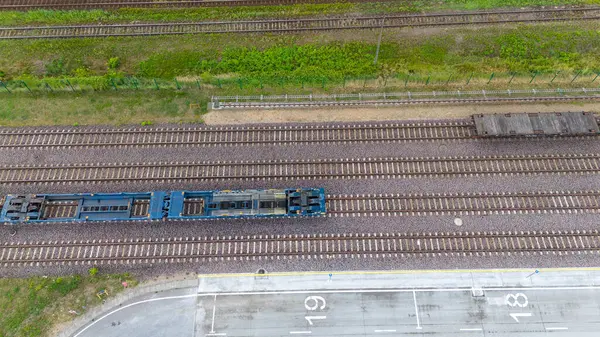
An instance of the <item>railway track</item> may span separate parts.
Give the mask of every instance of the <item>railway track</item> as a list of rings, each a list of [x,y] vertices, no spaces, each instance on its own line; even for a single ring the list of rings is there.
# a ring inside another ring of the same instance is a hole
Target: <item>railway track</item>
[[[333,125],[316,125],[249,127],[245,126],[223,127],[151,128],[96,129],[76,128],[57,130],[23,130],[5,129],[0,131],[0,149],[93,148],[148,147],[209,146],[272,145],[343,143],[370,142],[390,142],[428,140],[450,140],[471,139],[476,133],[471,121],[464,120],[459,122],[421,123],[343,124]]]
[[[595,253],[600,252],[600,238],[597,230],[583,231],[482,232],[388,233],[289,235],[194,237],[158,239],[71,241],[13,242],[0,245],[0,265],[5,267],[22,266],[89,264],[139,264],[259,260],[288,259],[381,258],[391,257],[454,256],[473,256],[570,254]]]
[[[600,7],[588,7],[584,8],[550,9],[452,13],[438,14],[398,15],[358,17],[335,17],[312,19],[289,19],[245,21],[199,22],[127,24],[99,25],[9,27],[0,28],[0,39],[73,38],[92,37],[169,35],[211,33],[238,33],[316,31],[350,29],[391,28],[429,26],[516,23],[523,22],[543,22],[581,20],[596,20],[600,18]]]
[[[67,165],[16,165],[0,167],[0,184],[9,185],[25,184],[29,185],[93,183],[152,182],[185,182],[196,181],[205,182],[231,180],[258,180],[337,179],[404,178],[426,176],[463,176],[492,175],[600,173],[600,154],[569,154],[567,155],[543,155],[476,157],[392,158],[375,158],[327,160],[304,160],[225,162],[174,162],[73,164]]]
[[[482,215],[505,214],[551,214],[574,213],[597,213],[600,209],[600,191],[562,191],[556,192],[498,193],[419,194],[361,195],[330,195],[326,196],[327,217],[358,217],[365,216],[372,217],[446,215]],[[71,222],[68,218],[75,213],[77,205],[70,203],[51,203],[45,213],[46,219],[62,222]],[[134,207],[134,214],[141,217],[130,221],[147,221],[148,202],[141,202]],[[198,200],[185,200],[184,205],[184,214],[193,214],[198,204]]]
[[[76,9],[107,9],[130,8],[176,8],[234,6],[259,6],[280,5],[334,3],[339,2],[339,0],[164,0],[160,1],[138,0],[4,0],[0,6],[0,10],[24,10],[47,9],[61,10]],[[384,2],[387,0],[344,0],[344,2]]]
[[[414,194],[366,195],[333,195],[327,196],[327,211],[329,216],[339,217],[360,216],[401,216],[446,215],[477,215],[500,214],[561,213],[597,213],[600,208],[600,192],[592,191],[573,192],[567,191],[559,192],[505,193]]]
[[[587,95],[583,96],[579,95],[575,96],[559,96],[500,97],[462,98],[415,99],[396,99],[372,100],[323,101],[273,102],[212,102],[212,108],[217,110],[226,109],[250,109],[254,108],[263,109],[307,108],[316,107],[335,107],[360,106],[408,105],[431,104],[481,104],[513,102],[523,103],[548,102],[583,101],[600,100],[600,95]]]

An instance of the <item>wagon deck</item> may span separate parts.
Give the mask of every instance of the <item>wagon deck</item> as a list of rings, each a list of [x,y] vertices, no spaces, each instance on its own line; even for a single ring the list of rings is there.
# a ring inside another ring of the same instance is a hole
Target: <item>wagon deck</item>
[[[562,113],[520,113],[498,114],[481,114],[473,115],[473,119],[478,137],[503,137],[526,136],[564,136],[595,135],[600,132],[596,119],[593,113],[587,112],[566,112]]]

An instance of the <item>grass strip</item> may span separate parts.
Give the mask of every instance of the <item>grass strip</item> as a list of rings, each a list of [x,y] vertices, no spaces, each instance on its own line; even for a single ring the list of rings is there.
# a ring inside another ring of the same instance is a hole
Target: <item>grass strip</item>
[[[373,63],[376,50],[377,32],[364,30],[286,35],[196,35],[141,37],[122,37],[102,39],[30,40],[0,41],[0,50],[4,50],[0,62],[0,80],[59,79],[71,77],[97,79],[104,77],[123,77],[134,76],[138,78],[174,80],[174,78],[199,77],[204,81],[240,77],[271,80],[283,78],[294,81],[305,79],[315,82],[322,78],[339,80],[345,77],[384,77],[390,74],[437,74],[441,76],[476,73],[556,73],[582,70],[586,73],[600,70],[600,31],[596,22],[535,25],[517,25],[509,27],[483,27],[476,29],[461,28],[450,30],[440,30],[424,35],[417,28],[411,32],[389,29],[384,35],[377,64]]]
[[[210,95],[227,95],[360,92],[377,91],[477,90],[542,87],[557,88],[598,86],[600,67],[600,31],[596,22],[521,25],[433,30],[422,29],[385,31],[377,65],[373,63],[378,31],[353,31],[282,35],[275,34],[144,37],[25,41],[1,41],[0,78],[7,87],[0,86],[0,124],[9,126],[83,123],[90,124],[121,124],[149,122],[200,122]]]
[[[35,10],[22,12],[14,11],[0,11],[0,26],[45,25],[59,25],[89,23],[120,23],[136,21],[143,22],[151,22],[184,21],[254,19],[288,17],[306,17],[324,15],[340,15],[352,13],[357,14],[381,14],[405,12],[413,13],[420,12],[431,12],[449,10],[479,10],[503,8],[537,7],[544,6],[564,6],[599,5],[600,0],[446,0],[442,1],[426,0],[398,1],[374,3],[347,3],[343,2],[327,4],[304,4],[277,6],[252,6],[172,9],[128,8],[113,10]]]
[[[137,282],[130,274],[97,274],[97,269],[91,267],[89,276],[74,275],[57,277],[35,277],[19,279],[4,278],[0,279],[0,328],[0,336],[12,337],[23,336],[31,337],[44,336],[50,336],[53,325],[67,322],[84,313],[94,306],[102,303],[104,296],[98,297],[97,293],[101,290],[105,290],[108,296],[113,296],[124,289],[123,282],[126,282],[128,287],[136,286]]]

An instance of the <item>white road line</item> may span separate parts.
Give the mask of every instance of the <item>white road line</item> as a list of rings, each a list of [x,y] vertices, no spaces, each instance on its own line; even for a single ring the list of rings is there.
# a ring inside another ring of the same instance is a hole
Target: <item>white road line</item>
[[[420,322],[418,308],[416,298],[416,293],[414,290],[413,292],[414,306],[415,308],[417,324],[417,329],[422,329],[421,325],[420,327]]]
[[[549,330],[568,330],[568,327],[547,327],[544,329]]]
[[[274,295],[297,294],[315,293],[322,294],[360,293],[388,293],[421,292],[456,292],[471,291],[473,288],[430,288],[428,289],[370,289],[366,290],[362,289],[332,290],[301,290],[279,291],[257,291],[245,292],[201,293],[197,295],[202,297],[218,295],[223,296],[257,295]],[[481,289],[485,291],[499,291],[503,292],[508,291],[538,291],[545,290],[549,291],[566,290],[600,290],[600,286],[583,286],[579,287],[511,287],[503,288],[499,287],[491,288],[486,288],[482,287]]]
[[[159,298],[151,299],[140,301],[123,306],[118,308],[95,320],[84,328],[80,330],[77,334],[73,335],[73,337],[77,337],[94,325],[105,318],[115,313],[132,306],[144,303],[159,301],[173,299],[178,299],[194,297],[198,297],[198,294],[193,294],[189,295],[175,296]]]
[[[482,331],[482,328],[461,328],[460,331]]]
[[[396,332],[396,330],[374,330],[374,332],[379,333],[394,332]]]
[[[226,336],[226,333],[209,333],[204,336]]]
[[[311,331],[290,331],[290,334],[310,334],[313,332]]]
[[[210,333],[212,334],[215,333],[214,328],[215,321],[216,307],[216,299],[217,295],[215,295],[214,298],[213,307],[212,320],[211,329]]]

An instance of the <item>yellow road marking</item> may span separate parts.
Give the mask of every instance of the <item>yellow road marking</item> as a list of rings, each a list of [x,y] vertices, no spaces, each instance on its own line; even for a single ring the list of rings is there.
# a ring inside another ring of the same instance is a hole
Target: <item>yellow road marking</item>
[[[266,276],[272,277],[285,276],[300,276],[323,275],[335,274],[336,275],[385,275],[408,274],[423,274],[446,273],[498,273],[521,272],[525,272],[530,273],[536,270],[533,268],[517,268],[513,269],[467,269],[445,270],[400,270],[378,271],[323,271],[278,272],[265,274],[245,273],[204,274],[198,274],[198,278],[214,278],[237,277],[243,277]],[[555,272],[584,271],[600,271],[600,267],[582,267],[580,268],[538,268],[540,273]]]

